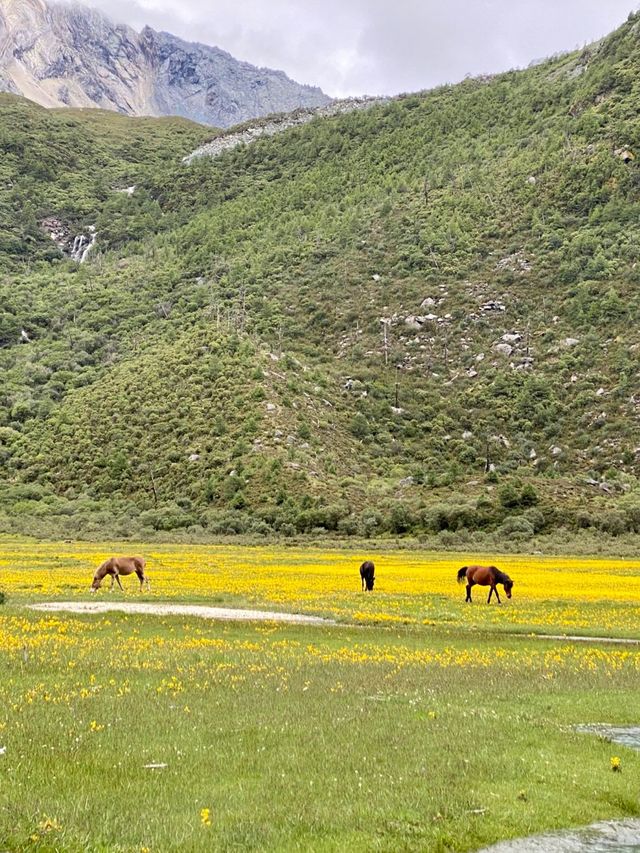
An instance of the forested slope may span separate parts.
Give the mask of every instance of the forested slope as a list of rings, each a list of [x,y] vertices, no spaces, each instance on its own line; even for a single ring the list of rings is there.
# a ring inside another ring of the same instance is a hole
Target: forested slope
[[[185,167],[177,144],[174,159],[139,145],[136,163],[136,192],[96,198],[97,248],[85,265],[47,259],[30,247],[2,282],[2,399],[5,526],[29,517],[121,518],[121,525],[293,532],[320,528],[362,533],[486,529],[523,537],[558,527],[598,527],[613,535],[639,526],[637,429],[640,181],[635,155],[640,91],[639,19],[633,18],[600,44],[529,69],[405,97],[363,112],[325,119]],[[61,202],[43,191],[38,215],[54,212]]]

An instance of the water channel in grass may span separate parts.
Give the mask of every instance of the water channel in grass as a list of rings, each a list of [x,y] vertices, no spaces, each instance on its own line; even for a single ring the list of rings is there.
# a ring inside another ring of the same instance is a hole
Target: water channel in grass
[[[599,822],[578,830],[568,830],[502,842],[484,849],[478,853],[640,853],[640,819],[625,819]],[[616,726],[602,723],[575,727],[578,732],[596,735],[614,743],[640,750],[640,726]]]

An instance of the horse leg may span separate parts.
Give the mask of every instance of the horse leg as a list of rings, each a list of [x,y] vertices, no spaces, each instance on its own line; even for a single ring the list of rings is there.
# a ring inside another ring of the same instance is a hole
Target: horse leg
[[[472,603],[471,592],[472,583],[468,583],[466,589],[466,594],[465,603],[467,602]]]
[[[109,593],[113,591],[114,583],[114,574],[110,574],[110,579],[111,581],[109,589]]]
[[[119,573],[116,572],[114,576],[115,576],[115,580],[116,580],[122,592],[123,591],[124,593],[124,590],[120,580]]]
[[[490,588],[490,590],[487,602],[489,605],[493,592],[495,591],[497,596],[497,591],[493,585]]]
[[[498,601],[498,604],[501,604],[501,600],[500,600],[497,588],[496,586],[494,589],[496,597]]]

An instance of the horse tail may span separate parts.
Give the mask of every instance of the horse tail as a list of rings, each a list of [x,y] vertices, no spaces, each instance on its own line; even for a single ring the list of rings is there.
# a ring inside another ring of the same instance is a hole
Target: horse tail
[[[458,583],[463,583],[466,578],[466,573],[469,567],[465,566],[461,568],[460,568],[457,574],[457,579]]]

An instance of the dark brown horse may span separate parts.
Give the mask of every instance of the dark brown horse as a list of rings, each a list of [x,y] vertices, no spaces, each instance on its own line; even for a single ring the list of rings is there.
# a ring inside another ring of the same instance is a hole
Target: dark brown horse
[[[499,570],[494,566],[485,566],[474,565],[462,567],[457,574],[458,583],[462,583],[466,581],[467,584],[465,601],[471,603],[471,588],[475,585],[490,586],[490,590],[487,603],[489,603],[494,592],[499,604],[501,604],[497,588],[497,584],[502,584],[504,588],[507,598],[511,599],[511,591],[514,583],[507,574]]]
[[[362,591],[365,591],[365,586],[367,591],[372,591],[374,586],[374,579],[375,567],[373,562],[368,560],[362,563],[360,567],[360,573],[362,584]]]
[[[108,575],[111,577],[110,591],[113,591],[114,580],[117,582],[121,590],[124,591],[120,580],[120,576],[126,576],[135,573],[140,581],[140,590],[146,584],[148,590],[150,590],[150,582],[144,571],[145,567],[145,562],[144,558],[137,556],[121,556],[119,557],[112,557],[104,561],[95,572],[90,592],[95,592],[99,589],[104,578]]]

